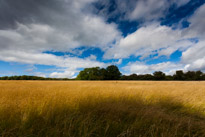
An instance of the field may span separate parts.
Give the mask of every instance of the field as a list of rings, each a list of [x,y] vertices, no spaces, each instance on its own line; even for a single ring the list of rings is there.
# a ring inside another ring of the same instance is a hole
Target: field
[[[99,81],[0,81],[0,136],[7,137],[32,137],[36,136],[43,137],[91,137],[129,137],[133,136],[140,137],[199,137],[205,137],[205,82],[173,82],[123,81],[109,81],[105,82]]]

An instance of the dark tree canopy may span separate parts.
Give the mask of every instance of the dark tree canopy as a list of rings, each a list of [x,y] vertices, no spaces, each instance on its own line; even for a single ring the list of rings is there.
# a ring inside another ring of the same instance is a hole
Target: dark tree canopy
[[[34,76],[23,75],[21,76],[8,76],[0,77],[0,80],[70,80],[67,78],[49,78]]]
[[[77,77],[78,80],[119,80],[121,76],[121,74],[117,66],[113,65],[109,66],[106,69],[97,67],[89,68],[85,68],[84,70],[80,71],[80,72]]]
[[[153,73],[155,81],[156,80],[165,80],[166,76],[165,73],[164,73],[160,71],[157,71]]]
[[[176,71],[176,72],[173,76],[174,80],[185,80],[185,76],[183,71],[181,70],[180,70]]]
[[[187,80],[185,81],[196,80],[205,80],[205,74],[203,72],[199,71],[193,71],[183,72],[182,70],[178,70],[173,76],[171,75],[167,75],[164,73],[160,71],[157,71],[152,74],[154,75],[148,74],[143,74],[145,75],[140,74],[142,75],[132,74],[127,76],[125,75],[121,76],[121,80],[176,80],[183,81]]]
[[[82,72],[81,70],[77,77],[78,80],[104,80],[104,75],[103,77],[104,73],[104,69],[100,69],[99,67],[95,67],[91,68],[85,68]]]
[[[205,75],[203,72],[199,71],[192,71],[184,72],[181,70],[177,70],[174,75],[167,75],[164,73],[160,71],[157,71],[152,74],[140,74],[122,75],[117,66],[113,65],[111,65],[106,68],[95,67],[91,68],[86,68],[79,73],[76,79],[76,80],[171,80],[188,81],[195,80],[193,81],[205,80]],[[0,80],[71,80],[67,78],[47,78],[35,76],[31,76],[24,75],[20,76],[8,76],[0,77]],[[71,79],[73,80],[75,80],[75,79]]]
[[[113,65],[109,66],[106,68],[106,80],[119,80],[121,76],[121,72],[119,70],[117,66]]]

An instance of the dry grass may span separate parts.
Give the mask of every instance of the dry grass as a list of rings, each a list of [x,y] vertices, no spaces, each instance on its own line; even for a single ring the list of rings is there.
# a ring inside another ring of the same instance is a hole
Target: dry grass
[[[109,137],[122,136],[153,137],[158,136],[162,137],[201,136],[205,136],[205,82],[150,82],[110,81],[105,82],[97,81],[85,82],[87,81],[4,81],[0,81],[0,136],[30,136],[28,137],[37,136],[47,137],[55,136],[59,137],[64,136],[77,136],[81,137],[96,136],[104,136]]]

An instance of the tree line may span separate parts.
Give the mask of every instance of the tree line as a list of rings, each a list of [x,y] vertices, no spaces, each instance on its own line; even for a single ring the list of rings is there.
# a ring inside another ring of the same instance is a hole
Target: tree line
[[[160,71],[157,71],[152,74],[140,74],[122,75],[117,66],[113,65],[111,65],[106,68],[95,67],[89,68],[85,68],[84,70],[80,71],[76,78],[75,79],[61,78],[49,78],[34,76],[29,76],[25,75],[21,76],[8,76],[0,77],[0,80],[172,80],[189,81],[194,80],[196,81],[205,80],[205,73],[204,73],[200,71],[192,71],[184,72],[181,70],[177,70],[174,75],[167,75],[164,73]]]
[[[122,75],[117,66],[113,65],[109,66],[106,69],[104,68],[95,67],[91,68],[86,68],[80,72],[76,79],[79,80],[178,80],[182,81],[189,80],[205,80],[205,75],[203,72],[199,71],[192,71],[184,72],[181,70],[176,71],[174,75],[167,75],[164,73],[160,71],[157,71],[152,74],[142,74],[138,75],[136,74],[126,75]]]
[[[205,74],[200,71],[192,71],[184,72],[181,70],[177,70],[179,71],[176,71],[174,75],[167,75],[164,73],[160,71],[157,71],[152,74],[146,74],[142,75],[132,74],[128,76],[123,75],[121,78],[121,80],[170,80],[187,81],[196,81],[205,80]]]
[[[0,80],[70,80],[67,78],[49,78],[34,76],[23,75],[21,76],[8,76],[0,77]]]

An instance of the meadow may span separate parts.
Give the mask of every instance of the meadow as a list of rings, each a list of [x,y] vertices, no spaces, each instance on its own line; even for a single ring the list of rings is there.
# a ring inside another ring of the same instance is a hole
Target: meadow
[[[0,136],[5,137],[64,137],[205,137],[205,82],[195,81],[196,82],[162,81],[77,81],[0,81]]]

